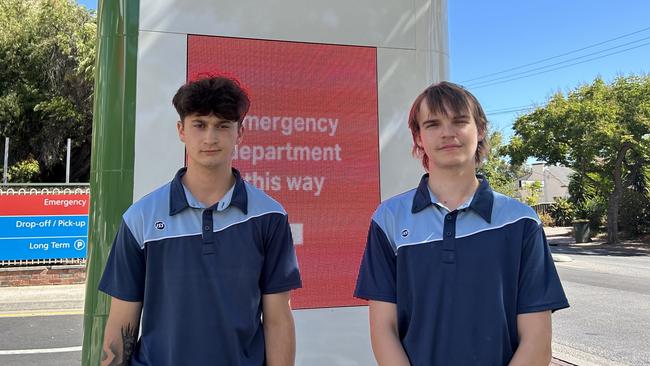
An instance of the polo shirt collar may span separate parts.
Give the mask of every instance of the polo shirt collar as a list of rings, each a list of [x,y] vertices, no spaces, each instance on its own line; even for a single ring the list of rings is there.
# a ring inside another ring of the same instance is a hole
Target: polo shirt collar
[[[479,185],[468,207],[474,211],[486,221],[490,224],[493,204],[494,199],[493,192],[484,176],[476,175],[479,180]],[[423,176],[416,190],[412,206],[412,213],[418,213],[435,202],[432,202],[432,196],[428,187],[429,174],[427,173],[423,175]]]
[[[231,169],[235,178],[235,184],[224,196],[218,205],[215,209],[219,210],[223,210],[231,205],[239,208],[245,214],[247,214],[247,204],[248,202],[245,184],[238,170],[233,168]],[[169,215],[173,216],[188,207],[192,207],[188,201],[188,195],[190,195],[192,201],[195,201],[188,190],[187,195],[185,189],[182,183],[182,178],[188,169],[184,166],[176,174],[171,183],[170,192],[170,206]],[[194,205],[198,204],[198,201],[193,203]]]

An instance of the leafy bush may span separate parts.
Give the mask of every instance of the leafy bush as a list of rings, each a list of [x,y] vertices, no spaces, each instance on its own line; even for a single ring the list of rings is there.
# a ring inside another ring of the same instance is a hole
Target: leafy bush
[[[650,233],[650,199],[647,194],[631,190],[627,190],[623,193],[623,197],[619,211],[619,225],[622,230],[630,234],[635,235]]]
[[[31,157],[27,159],[17,163],[12,166],[8,169],[8,181],[14,183],[29,183],[36,177],[40,174],[40,170],[39,163],[35,159]]]
[[[566,199],[562,198],[556,198],[554,204],[548,209],[548,213],[554,221],[556,225],[561,226],[570,226],[574,218],[574,208],[572,203]]]
[[[582,201],[575,205],[575,215],[574,213],[576,219],[584,219],[589,221],[589,226],[593,232],[597,232],[597,231],[602,223],[606,212],[607,207],[606,203],[603,198],[597,197],[589,198]]]
[[[551,216],[550,214],[546,213],[541,213],[539,216],[540,220],[541,220],[544,227],[551,227],[555,226],[555,221]]]

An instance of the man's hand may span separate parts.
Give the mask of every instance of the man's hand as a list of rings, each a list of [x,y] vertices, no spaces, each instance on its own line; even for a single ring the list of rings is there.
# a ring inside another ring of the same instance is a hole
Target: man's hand
[[[102,354],[100,366],[113,366],[128,365],[133,353],[137,339],[142,303],[124,301],[113,297],[111,301],[111,307],[105,330]]]

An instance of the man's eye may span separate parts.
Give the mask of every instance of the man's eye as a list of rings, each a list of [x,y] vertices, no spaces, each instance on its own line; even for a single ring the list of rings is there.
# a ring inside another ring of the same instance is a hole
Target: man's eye
[[[203,128],[204,126],[204,124],[200,123],[196,123],[192,125],[196,128]]]

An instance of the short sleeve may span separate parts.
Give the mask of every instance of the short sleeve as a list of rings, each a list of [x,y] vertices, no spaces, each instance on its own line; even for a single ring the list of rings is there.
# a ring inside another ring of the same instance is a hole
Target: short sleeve
[[[529,313],[549,310],[553,311],[570,307],[561,284],[542,226],[533,221],[526,225],[526,232],[523,245],[519,279],[517,313]]]
[[[396,303],[396,265],[397,261],[395,252],[382,228],[373,220],[370,225],[366,246],[359,272],[354,296],[358,298]]]
[[[143,301],[144,295],[145,273],[146,270],[144,252],[137,241],[126,223],[123,220],[119,229],[111,249],[104,272],[99,285],[99,290],[113,297],[132,302]]]
[[[270,294],[288,291],[302,286],[300,274],[292,238],[290,227],[287,216],[283,214],[273,214],[268,216],[268,220],[267,225],[265,225],[267,233],[264,245],[265,249],[264,262],[260,282],[260,288],[263,294]]]

